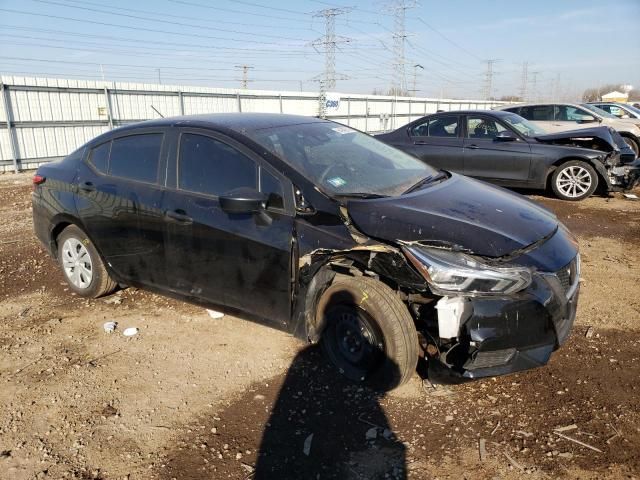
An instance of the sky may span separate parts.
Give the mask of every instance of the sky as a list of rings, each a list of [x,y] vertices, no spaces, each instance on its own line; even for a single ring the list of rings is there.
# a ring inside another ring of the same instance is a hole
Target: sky
[[[487,60],[493,60],[490,96],[519,95],[524,87],[529,100],[548,98],[579,98],[584,89],[608,83],[631,84],[640,90],[640,0],[542,0],[517,2],[504,0],[396,0],[367,2],[343,0],[64,0],[0,0],[0,75],[37,76],[235,88],[242,87],[244,65],[250,89],[317,91],[325,66],[325,19],[319,12],[325,9],[338,9],[335,19],[337,92],[358,93],[386,92],[402,78],[394,43],[404,45],[404,83],[416,96],[477,99],[488,96]],[[395,11],[405,4],[405,36],[396,36]],[[523,83],[523,68],[526,61],[527,81]]]

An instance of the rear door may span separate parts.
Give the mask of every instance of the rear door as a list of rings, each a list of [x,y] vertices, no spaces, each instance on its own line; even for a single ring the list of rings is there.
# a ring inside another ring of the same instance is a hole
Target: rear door
[[[291,300],[291,264],[293,229],[293,192],[291,183],[259,158],[256,154],[230,138],[207,130],[191,129],[180,129],[176,137],[177,155],[170,163],[168,188],[162,207],[165,224],[167,254],[166,258],[170,289],[177,292],[216,304],[252,313],[283,326],[289,319]],[[267,210],[261,214],[229,214],[220,209],[219,196],[240,187],[254,188],[269,194]]]
[[[471,176],[506,184],[523,183],[528,180],[531,160],[531,146],[515,132],[494,118],[486,115],[479,114],[465,115],[464,164],[464,174]],[[510,133],[517,139],[513,141],[504,141],[497,138],[498,133],[506,131]]]
[[[532,105],[519,107],[518,115],[530,121],[547,132],[551,133],[561,131],[561,128],[554,124],[555,115],[554,110],[554,106],[546,104],[544,105]]]
[[[80,165],[78,173],[76,203],[79,218],[105,260],[119,277],[128,282],[162,286],[165,280],[162,264],[164,253],[161,210],[164,156],[167,152],[164,129],[142,129],[124,133],[88,150],[87,157]]]
[[[462,150],[463,146],[463,139],[461,135],[460,118],[459,114],[445,114],[425,118],[422,122],[413,125],[407,130],[411,141],[405,151],[419,158],[435,168],[462,173],[464,167]]]

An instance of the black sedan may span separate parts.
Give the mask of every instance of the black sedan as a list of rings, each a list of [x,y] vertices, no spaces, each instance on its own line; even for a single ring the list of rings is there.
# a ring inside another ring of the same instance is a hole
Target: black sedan
[[[500,111],[458,111],[440,113],[424,117],[394,131],[375,137],[422,160],[434,167],[456,172],[509,187],[544,189],[551,188],[557,197],[567,200],[581,200],[590,196],[600,184],[604,191],[626,190],[634,187],[640,176],[640,162],[635,161],[635,155],[616,132],[606,127],[600,127],[548,135],[539,128],[516,114]]]
[[[312,342],[321,342],[330,360],[348,377],[390,388],[411,378],[420,357],[465,379],[502,374],[543,365],[569,335],[576,311],[580,265],[576,241],[554,215],[517,194],[457,174],[440,171],[365,134],[329,121],[285,115],[228,114],[164,119],[122,127],[94,139],[61,161],[41,166],[34,177],[33,210],[35,234],[58,262],[71,290],[84,297],[98,297],[126,284],[138,286],[261,321]]]

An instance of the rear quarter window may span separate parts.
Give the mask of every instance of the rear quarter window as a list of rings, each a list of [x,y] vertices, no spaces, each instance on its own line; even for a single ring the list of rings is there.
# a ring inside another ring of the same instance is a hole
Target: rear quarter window
[[[111,146],[111,142],[109,141],[93,148],[90,152],[88,160],[91,165],[100,173],[106,174],[108,170],[109,155]]]
[[[147,183],[156,183],[158,178],[158,169],[163,137],[161,133],[131,135],[113,140],[111,148],[109,173],[114,176]]]

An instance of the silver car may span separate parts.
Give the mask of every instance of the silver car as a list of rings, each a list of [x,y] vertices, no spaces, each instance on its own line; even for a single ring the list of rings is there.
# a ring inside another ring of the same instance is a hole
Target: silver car
[[[538,104],[523,104],[503,106],[499,109],[515,113],[525,118],[550,133],[566,131],[592,127],[599,124],[609,126],[618,131],[625,141],[632,149],[637,157],[640,151],[640,119],[622,119],[608,113],[591,104],[553,103],[540,103]]]
[[[630,118],[633,119],[640,119],[640,109],[633,106],[629,104],[614,102],[589,102],[590,104],[595,106],[619,118],[626,119]]]

